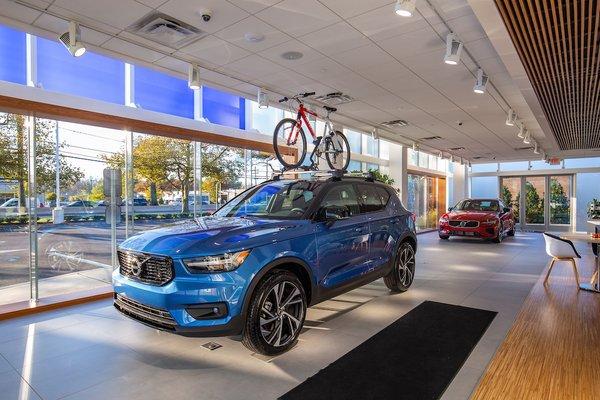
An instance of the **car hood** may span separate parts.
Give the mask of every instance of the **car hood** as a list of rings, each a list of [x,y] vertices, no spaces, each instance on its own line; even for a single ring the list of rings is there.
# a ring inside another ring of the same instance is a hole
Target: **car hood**
[[[495,217],[499,214],[497,212],[475,211],[452,211],[448,213],[449,219],[454,220],[468,220],[485,221],[491,217]]]
[[[284,220],[264,219],[249,217],[216,217],[210,216],[183,221],[148,231],[132,237],[123,242],[119,248],[129,250],[184,258],[205,255],[214,255],[256,247],[264,244],[288,239],[312,232],[311,227],[311,222],[307,220]]]

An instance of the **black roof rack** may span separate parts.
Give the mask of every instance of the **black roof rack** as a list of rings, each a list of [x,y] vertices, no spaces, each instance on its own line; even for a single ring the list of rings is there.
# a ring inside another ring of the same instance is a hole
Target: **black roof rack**
[[[300,167],[300,168],[284,170],[277,172],[273,175],[272,180],[279,181],[277,180],[285,179],[286,175],[291,177],[300,175],[301,174],[309,174],[314,177],[325,177],[330,179],[333,181],[339,181],[343,178],[362,178],[366,181],[370,182],[374,182],[374,175],[370,172],[351,173],[346,170],[330,170],[326,171],[322,170],[316,170]]]

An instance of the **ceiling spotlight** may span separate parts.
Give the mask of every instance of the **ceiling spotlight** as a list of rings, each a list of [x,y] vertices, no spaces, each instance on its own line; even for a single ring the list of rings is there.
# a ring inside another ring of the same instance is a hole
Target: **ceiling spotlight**
[[[264,34],[250,32],[244,35],[244,37],[247,42],[254,43],[258,43],[264,40],[265,38]]]
[[[443,152],[439,152],[438,154],[438,158],[441,159],[443,159]]]
[[[472,166],[471,162],[469,161],[468,160],[467,165],[470,169]]]
[[[260,109],[265,109],[269,107],[269,97],[268,93],[259,88],[258,91],[257,96],[257,100]]]
[[[531,135],[529,131],[526,131],[524,139],[523,138],[523,143],[526,144],[530,144],[531,142]]]
[[[70,21],[68,31],[64,33],[59,36],[59,40],[71,54],[75,57],[79,57],[83,55],[86,50],[85,46],[81,43],[80,32],[80,28],[78,23],[74,21]]]
[[[514,126],[516,122],[517,116],[515,111],[511,109],[509,109],[506,120],[505,124],[508,126]]]
[[[477,71],[477,79],[475,84],[473,88],[473,91],[478,94],[482,94],[485,92],[487,83],[488,81],[488,76],[484,74],[483,70],[480,67]]]
[[[455,34],[449,33],[446,39],[446,52],[444,58],[444,63],[451,65],[456,65],[460,60],[461,53],[462,51],[463,43],[457,39]]]
[[[397,0],[397,2],[395,6],[395,13],[400,16],[405,17],[410,17],[414,14],[416,0]]]
[[[200,81],[200,67],[194,64],[190,64],[189,66],[188,73],[188,87],[191,89],[195,90],[200,89],[201,86]]]
[[[413,151],[417,151],[418,147],[417,143],[415,142],[414,141],[412,147]]]
[[[534,154],[540,154],[539,147],[538,148],[538,143],[536,142],[534,142],[534,151],[533,149]]]
[[[519,123],[519,129],[518,136],[520,139],[524,139],[526,135],[527,130],[526,130],[525,126],[521,123],[520,125]]]
[[[379,138],[379,132],[377,128],[374,128],[371,133],[372,137],[374,140],[378,140]]]
[[[303,53],[296,51],[287,51],[289,52],[285,52],[280,56],[284,59],[289,60],[297,60],[303,57]]]

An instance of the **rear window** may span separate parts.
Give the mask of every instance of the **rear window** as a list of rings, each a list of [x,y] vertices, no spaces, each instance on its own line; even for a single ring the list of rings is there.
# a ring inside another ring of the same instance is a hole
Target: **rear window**
[[[359,198],[361,205],[361,211],[364,213],[374,212],[379,211],[383,209],[387,203],[389,199],[389,194],[385,191],[386,198],[379,190],[378,191],[379,187],[373,185],[369,185],[359,184],[358,187],[359,194]],[[384,203],[384,196],[386,201]]]

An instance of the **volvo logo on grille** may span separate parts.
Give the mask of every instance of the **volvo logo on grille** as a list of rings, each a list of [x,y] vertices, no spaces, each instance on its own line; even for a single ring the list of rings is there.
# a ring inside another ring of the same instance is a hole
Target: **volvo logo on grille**
[[[460,224],[461,227],[465,227],[467,223],[467,221],[461,221]]]
[[[140,276],[142,272],[142,265],[143,263],[137,258],[132,258],[130,263],[131,267],[131,274],[137,277],[141,277]]]

